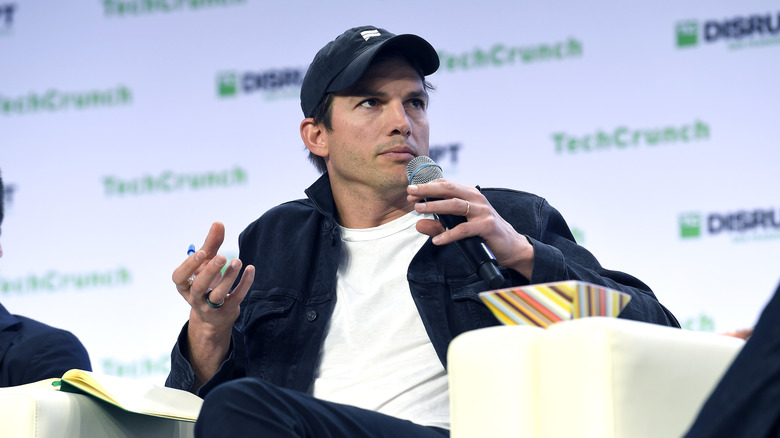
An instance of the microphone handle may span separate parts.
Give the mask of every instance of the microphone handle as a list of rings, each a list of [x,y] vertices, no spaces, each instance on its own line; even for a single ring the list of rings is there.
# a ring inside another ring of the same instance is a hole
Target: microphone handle
[[[491,289],[500,288],[503,284],[505,279],[499,270],[497,261],[492,253],[482,238],[478,236],[471,236],[454,242],[474,270],[485,281],[486,281]],[[467,221],[465,217],[445,214],[441,215],[435,215],[442,225],[448,230],[453,228],[458,225]],[[426,199],[427,202],[435,199]]]

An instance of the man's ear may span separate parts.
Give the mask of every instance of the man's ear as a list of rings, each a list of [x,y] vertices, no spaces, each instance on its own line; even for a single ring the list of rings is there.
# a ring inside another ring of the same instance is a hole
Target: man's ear
[[[313,154],[324,158],[328,156],[328,152],[327,133],[322,125],[315,124],[313,118],[306,118],[301,122],[300,129],[301,137],[305,145]]]

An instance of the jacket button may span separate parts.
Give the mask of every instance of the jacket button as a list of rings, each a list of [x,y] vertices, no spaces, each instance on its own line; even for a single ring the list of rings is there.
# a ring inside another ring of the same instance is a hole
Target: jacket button
[[[311,310],[307,312],[306,316],[308,321],[311,322],[317,319],[318,315],[316,311],[312,310]]]

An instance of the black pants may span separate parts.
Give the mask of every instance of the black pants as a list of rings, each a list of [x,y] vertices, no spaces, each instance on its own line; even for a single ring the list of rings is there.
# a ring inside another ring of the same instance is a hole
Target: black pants
[[[195,437],[233,437],[288,438],[292,437],[331,438],[436,438],[449,437],[449,431],[433,427],[426,427],[404,420],[356,407],[319,400],[307,394],[278,387],[257,378],[244,378],[225,383],[212,390],[206,397],[195,428]]]
[[[691,429],[687,433],[686,438],[721,438],[748,437],[753,438],[780,437],[780,286],[763,311],[755,327],[753,333],[703,407]]]

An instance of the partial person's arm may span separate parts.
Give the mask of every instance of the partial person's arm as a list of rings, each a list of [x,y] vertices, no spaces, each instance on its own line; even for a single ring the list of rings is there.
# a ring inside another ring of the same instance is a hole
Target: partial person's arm
[[[5,359],[3,366],[18,370],[19,379],[13,385],[30,383],[49,378],[61,378],[66,371],[71,369],[92,370],[90,361],[87,351],[77,337],[68,331],[54,328],[46,327],[46,330],[38,331],[36,335],[25,339],[23,344],[15,345],[13,349]]]
[[[169,386],[178,387],[190,378],[181,375],[182,359],[188,362],[194,374],[190,387],[180,388],[196,392],[217,373],[228,355],[230,349],[233,326],[240,313],[240,304],[247,292],[254,278],[254,267],[250,265],[245,268],[240,280],[231,293],[231,287],[241,271],[241,261],[237,259],[232,260],[222,275],[222,270],[227,262],[226,257],[216,254],[224,239],[224,226],[220,223],[213,223],[202,248],[184,261],[174,272],[172,278],[179,292],[191,307],[189,322],[185,327],[187,336],[181,336],[174,350],[171,374],[166,382]],[[209,301],[216,304],[224,303],[216,308],[207,303],[207,292]],[[190,285],[193,274],[195,278]]]
[[[590,252],[576,243],[567,224],[559,212],[552,207],[542,198],[506,189],[506,199],[518,200],[525,199],[521,205],[515,205],[510,202],[495,208],[477,188],[464,186],[442,179],[431,183],[408,187],[409,202],[416,202],[415,209],[423,213],[448,214],[466,216],[467,221],[450,230],[445,230],[438,221],[422,220],[417,223],[417,230],[433,237],[433,244],[444,245],[466,237],[478,235],[483,238],[500,265],[511,269],[521,276],[520,283],[533,284],[569,280],[578,280],[601,285],[628,293],[633,299],[620,316],[624,318],[678,327],[677,319],[660,304],[649,287],[634,277],[621,272],[604,269]],[[509,223],[498,213],[497,209],[512,218],[513,224]],[[425,198],[434,198],[442,200],[429,202],[417,202]]]
[[[660,304],[650,287],[635,277],[620,271],[605,269],[591,252],[576,243],[566,222],[560,213],[541,198],[538,198],[536,207],[539,223],[534,233],[529,233],[528,237],[535,249],[534,268],[530,283],[542,283],[565,280],[578,280],[605,286],[631,295],[632,300],[618,317],[680,328],[679,323],[671,312]]]

